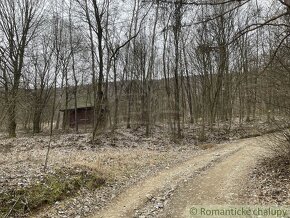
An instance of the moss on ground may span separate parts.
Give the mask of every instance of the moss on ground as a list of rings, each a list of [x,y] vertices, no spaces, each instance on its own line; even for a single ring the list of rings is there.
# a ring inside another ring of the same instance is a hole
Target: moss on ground
[[[101,186],[105,183],[105,179],[98,173],[94,171],[82,169],[63,169],[55,171],[56,173],[48,175],[40,182],[34,184],[28,187],[14,190],[4,193],[0,193],[0,217],[4,217],[8,214],[12,215],[13,214],[19,217],[42,208],[44,206],[49,205],[62,200],[73,195],[81,188],[86,188],[91,190],[99,188]]]

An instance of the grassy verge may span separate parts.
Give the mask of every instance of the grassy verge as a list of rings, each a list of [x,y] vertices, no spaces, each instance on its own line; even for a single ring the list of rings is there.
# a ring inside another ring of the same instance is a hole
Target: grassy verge
[[[82,169],[62,169],[56,171],[56,173],[46,176],[42,181],[25,188],[18,189],[14,190],[4,193],[0,194],[0,217],[13,216],[20,217],[38,210],[44,206],[49,205],[62,200],[75,194],[80,188],[95,189],[100,187],[105,183],[105,179],[98,173],[94,171]]]

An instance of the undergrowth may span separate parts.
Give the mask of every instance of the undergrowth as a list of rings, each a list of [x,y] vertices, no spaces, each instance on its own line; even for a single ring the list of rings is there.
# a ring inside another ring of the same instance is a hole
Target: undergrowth
[[[66,198],[74,195],[76,192],[82,188],[92,189],[97,189],[105,183],[105,179],[97,172],[89,170],[62,169],[56,171],[56,173],[45,176],[43,180],[36,183],[28,187],[12,190],[7,193],[0,193],[0,217],[5,217],[12,216],[20,217],[32,213],[41,208],[47,205],[51,205],[58,201],[64,200]]]

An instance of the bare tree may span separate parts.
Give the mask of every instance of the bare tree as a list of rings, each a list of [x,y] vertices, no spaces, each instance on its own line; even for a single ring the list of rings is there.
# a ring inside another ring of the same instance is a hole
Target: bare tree
[[[37,29],[40,25],[42,13],[42,10],[44,6],[43,2],[39,0],[24,0],[16,1],[4,0],[0,2],[0,32],[2,40],[1,41],[0,49],[2,60],[1,58],[3,69],[3,79],[6,89],[6,103],[8,106],[8,123],[7,130],[10,137],[15,137],[17,124],[16,119],[17,96],[19,87],[21,81],[22,71],[24,63],[26,49],[29,43],[33,38],[36,33]]]

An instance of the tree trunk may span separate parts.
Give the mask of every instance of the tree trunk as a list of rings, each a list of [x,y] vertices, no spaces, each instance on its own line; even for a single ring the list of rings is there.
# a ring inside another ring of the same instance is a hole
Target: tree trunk
[[[11,99],[7,100],[9,101],[8,106],[9,104],[8,115],[8,124],[7,129],[9,137],[16,137],[16,125],[17,127],[16,122],[16,102],[15,97],[12,97],[11,95]]]

